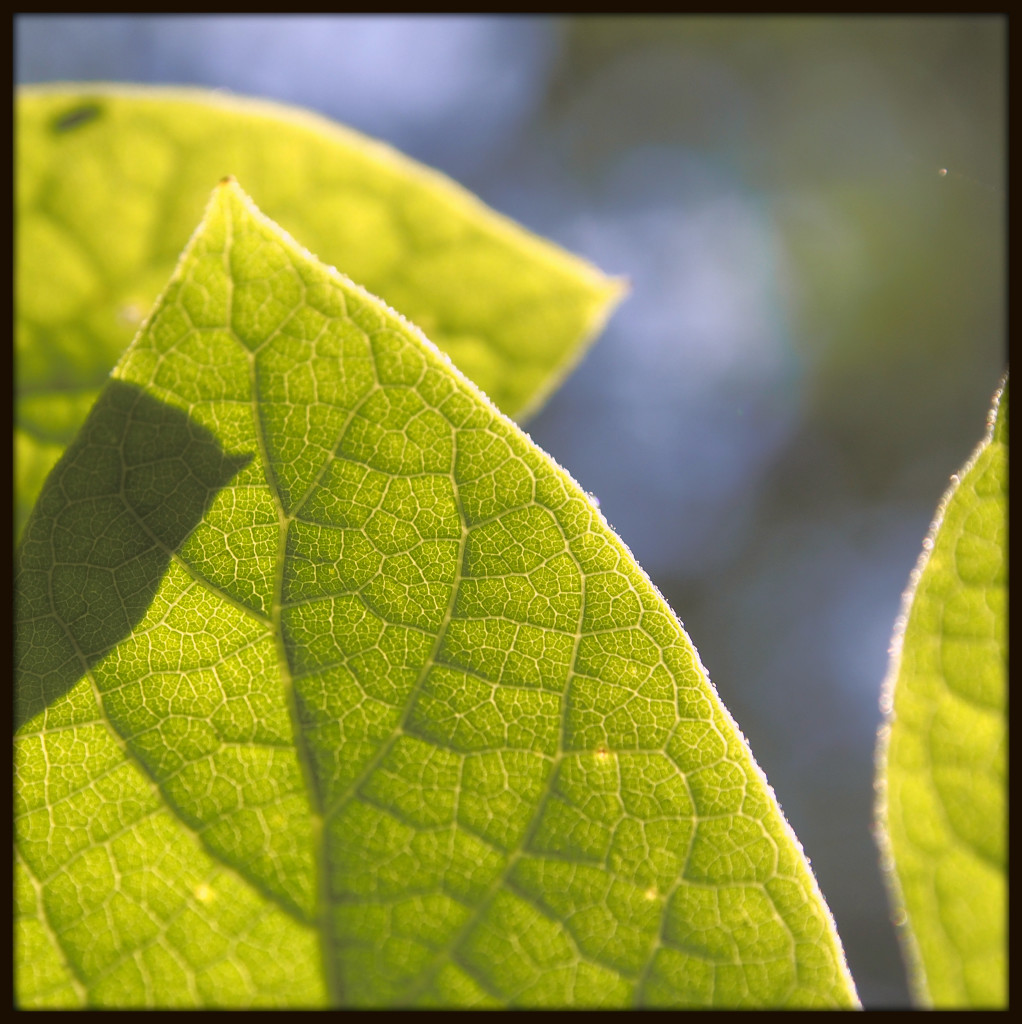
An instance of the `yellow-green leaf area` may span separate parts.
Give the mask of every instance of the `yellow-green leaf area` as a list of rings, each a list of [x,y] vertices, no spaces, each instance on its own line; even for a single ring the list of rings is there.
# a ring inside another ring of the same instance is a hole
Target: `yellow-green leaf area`
[[[375,297],[310,256],[228,180],[220,185],[158,304],[45,486],[18,552],[17,763],[18,930],[33,962],[19,964],[18,1005],[145,1006],[856,1006],[856,999],[832,921],[800,848],[678,621],[585,494],[415,328]],[[272,280],[266,302],[235,302]]]
[[[1004,1007],[1007,1003],[1007,616],[1008,380],[995,398],[988,436],[954,481],[942,504],[906,600],[907,619],[892,666],[893,703],[879,765],[884,845],[892,861],[891,892],[898,919],[904,923],[904,944],[917,1002],[939,1008]]]
[[[78,84],[20,88],[16,100],[16,352],[17,534],[37,495],[43,478],[80,427],[101,386],[157,297],[203,209],[211,183],[228,174],[243,180],[262,208],[328,265],[334,265],[417,323],[509,415],[521,417],[537,407],[579,358],[620,297],[623,285],[490,210],[454,183],[380,144],[311,113],[273,103],[196,90]],[[310,347],[310,358],[281,381],[282,392],[311,418],[323,414],[334,393],[358,386],[334,358],[346,345],[344,336],[320,337],[324,317],[334,317],[330,290],[320,294],[298,275],[286,271],[280,278],[247,276],[244,291],[232,297],[233,306],[259,332],[275,326]],[[180,313],[197,325],[216,315],[223,296],[197,271],[191,292],[180,297]],[[205,364],[203,339],[195,337],[192,365],[183,360],[173,373],[215,376],[218,369]],[[380,373],[414,373],[414,355],[378,362]],[[239,239],[230,257],[240,268],[253,255]],[[263,373],[287,373],[269,361]]]

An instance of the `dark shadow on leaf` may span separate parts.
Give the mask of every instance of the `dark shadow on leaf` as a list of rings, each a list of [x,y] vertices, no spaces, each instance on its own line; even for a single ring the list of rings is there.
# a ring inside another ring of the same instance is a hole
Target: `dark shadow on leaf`
[[[148,611],[168,567],[171,556],[204,517],[215,496],[253,457],[225,454],[213,434],[185,414],[125,382],[109,381],[78,435],[49,476],[26,526],[16,561],[15,729],[70,690],[83,674],[132,632]]]

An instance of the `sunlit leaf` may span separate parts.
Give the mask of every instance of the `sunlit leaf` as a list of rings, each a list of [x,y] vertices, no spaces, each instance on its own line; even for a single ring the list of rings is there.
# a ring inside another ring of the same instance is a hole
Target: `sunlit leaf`
[[[1007,534],[1008,382],[994,404],[988,436],[946,494],[911,583],[898,633],[886,700],[893,705],[879,757],[880,818],[896,918],[903,926],[904,945],[917,1002],[941,1008],[1007,1006],[1007,830],[1006,779],[1007,757]]]
[[[16,784],[18,995],[22,1006],[616,1006],[855,1005],[856,999],[832,922],[800,849],[678,621],[583,492],[403,318],[301,249],[227,181],[216,193],[166,292],[42,492],[19,552]]]

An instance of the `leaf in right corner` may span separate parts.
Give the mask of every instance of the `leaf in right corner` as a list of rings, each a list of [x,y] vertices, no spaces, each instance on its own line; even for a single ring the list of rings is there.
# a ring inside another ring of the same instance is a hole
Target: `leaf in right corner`
[[[1007,381],[991,414],[991,431],[944,500],[917,571],[900,654],[892,664],[893,704],[888,742],[879,764],[882,840],[893,860],[892,895],[897,918],[907,926],[904,938],[915,1001],[938,1008],[1007,1006],[1006,918],[1007,606]]]

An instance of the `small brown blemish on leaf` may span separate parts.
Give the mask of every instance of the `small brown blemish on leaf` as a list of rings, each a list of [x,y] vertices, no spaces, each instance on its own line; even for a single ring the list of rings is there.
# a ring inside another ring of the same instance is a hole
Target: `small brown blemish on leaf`
[[[51,123],[51,128],[54,133],[62,133],[70,131],[97,119],[102,114],[102,107],[96,103],[85,103],[77,105],[54,117]]]

